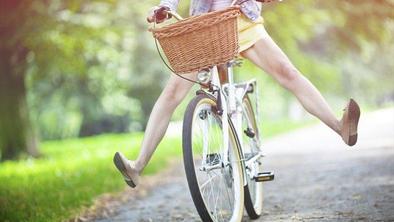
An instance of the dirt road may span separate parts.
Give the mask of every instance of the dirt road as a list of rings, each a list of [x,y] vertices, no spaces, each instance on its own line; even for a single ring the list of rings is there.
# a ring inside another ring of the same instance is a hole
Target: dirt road
[[[362,116],[360,123],[359,142],[355,147],[350,148],[343,145],[339,137],[330,131],[327,127],[320,125],[304,129],[266,141],[265,146],[266,157],[265,162],[266,169],[275,171],[275,180],[264,185],[264,211],[262,217],[257,221],[394,221],[394,109],[387,109]],[[183,164],[175,164],[171,169],[158,176],[143,179],[142,183],[147,185],[136,190],[129,190],[122,194],[123,203],[119,202],[118,198],[113,198],[103,207],[99,209],[102,217],[94,220],[98,222],[117,221],[200,221],[191,199],[184,174]],[[250,221],[246,215],[244,221]]]

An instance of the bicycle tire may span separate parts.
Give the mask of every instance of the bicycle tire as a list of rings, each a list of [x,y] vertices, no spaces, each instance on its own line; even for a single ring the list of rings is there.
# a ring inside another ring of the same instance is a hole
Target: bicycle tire
[[[219,173],[211,180],[218,178],[228,178],[230,174],[230,182],[227,181],[223,182],[223,186],[229,186],[228,183],[232,183],[233,191],[235,192],[230,194],[234,196],[234,201],[233,208],[230,219],[225,219],[222,214],[223,220],[213,213],[217,212],[216,205],[213,210],[208,196],[206,197],[205,187],[202,187],[207,183],[201,184],[201,175],[205,174],[209,176],[209,171],[205,172],[201,171],[202,167],[198,167],[198,163],[201,162],[201,165],[207,165],[212,164],[214,160],[211,161],[211,154],[208,147],[207,154],[202,154],[202,160],[198,160],[196,153],[198,149],[197,143],[198,137],[196,136],[197,132],[194,127],[198,124],[197,118],[203,118],[199,116],[206,110],[211,110],[208,118],[213,118],[218,124],[220,133],[222,131],[221,116],[215,113],[216,101],[212,96],[204,94],[199,94],[189,103],[184,116],[183,129],[183,139],[182,143],[183,147],[183,155],[185,171],[190,192],[195,206],[202,221],[241,221],[243,216],[244,202],[243,170],[240,158],[239,146],[237,144],[237,140],[233,131],[234,129],[229,120],[230,125],[229,136],[231,143],[230,147],[231,157],[229,167],[223,167],[219,172],[226,172],[221,174]],[[220,153],[217,153],[215,158],[220,159]],[[219,208],[219,213],[223,214],[224,210]],[[215,187],[211,185],[211,190],[216,189],[216,186]],[[226,196],[231,199],[228,191]],[[227,173],[226,168],[228,168],[231,173]],[[218,182],[217,185],[218,188],[221,182]],[[219,198],[220,191],[217,197]],[[216,193],[212,191],[213,195]],[[203,159],[209,156],[209,158]]]
[[[248,170],[247,168],[245,173],[247,184],[245,185],[244,192],[245,208],[248,214],[251,219],[257,219],[261,216],[263,204],[263,183],[254,181],[248,174]],[[244,112],[243,115],[247,115],[248,123],[248,127],[251,127],[254,133],[254,137],[258,138],[247,138],[242,140],[244,144],[242,144],[244,155],[248,154],[246,150],[247,146],[245,145],[252,146],[259,146],[252,139],[260,141],[260,136],[252,105],[249,97],[246,95],[243,99]],[[254,166],[258,172],[261,172],[261,164],[257,162]],[[260,151],[260,147],[256,147],[257,150]],[[246,140],[249,144],[245,144]],[[245,121],[244,117],[242,121]]]

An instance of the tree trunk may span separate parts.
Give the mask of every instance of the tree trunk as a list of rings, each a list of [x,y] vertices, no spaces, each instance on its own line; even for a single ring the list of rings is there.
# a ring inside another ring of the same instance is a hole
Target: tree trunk
[[[20,153],[27,152],[31,155],[38,156],[37,143],[30,120],[27,106],[25,81],[26,59],[27,50],[25,48],[11,49],[0,48],[0,152],[0,160],[13,159],[17,157]]]

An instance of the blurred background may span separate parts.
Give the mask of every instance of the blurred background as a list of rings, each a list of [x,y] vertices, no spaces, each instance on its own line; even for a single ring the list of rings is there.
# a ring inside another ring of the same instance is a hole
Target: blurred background
[[[170,75],[158,55],[145,17],[150,7],[157,5],[159,1],[107,0],[88,1],[80,0],[23,0],[1,0],[0,5],[0,215],[0,220],[10,221],[70,219],[91,203],[95,196],[107,192],[119,191],[124,184],[110,162],[114,151],[122,150],[130,157],[135,157],[152,107]],[[305,0],[289,1],[267,4],[262,11],[267,31],[294,63],[318,88],[339,116],[348,99],[355,98],[366,111],[394,105],[394,2],[390,0]],[[269,136],[316,121],[302,109],[294,97],[283,89],[267,75],[246,61],[241,69],[235,70],[239,81],[257,77],[259,84],[261,119],[264,135]],[[169,159],[181,153],[179,136],[165,138],[146,173],[154,173]],[[174,113],[173,122],[182,121],[183,113],[189,99],[186,99]],[[179,7],[179,13],[185,17],[188,13],[189,1],[183,0]]]

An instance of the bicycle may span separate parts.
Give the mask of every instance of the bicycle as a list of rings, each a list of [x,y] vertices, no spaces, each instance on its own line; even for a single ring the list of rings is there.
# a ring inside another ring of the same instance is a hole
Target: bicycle
[[[194,204],[202,221],[242,221],[244,205],[250,219],[256,219],[262,214],[263,194],[262,182],[274,180],[274,172],[262,172],[262,160],[264,156],[261,150],[261,141],[257,118],[258,110],[257,83],[255,79],[240,83],[235,83],[233,77],[233,66],[241,64],[236,60],[230,60],[223,65],[202,69],[197,74],[197,82],[201,87],[196,91],[196,95],[189,103],[184,114],[182,135],[183,157],[185,170],[188,184]],[[168,14],[180,19],[177,14],[162,7],[156,15]],[[251,95],[256,99],[252,102]]]

